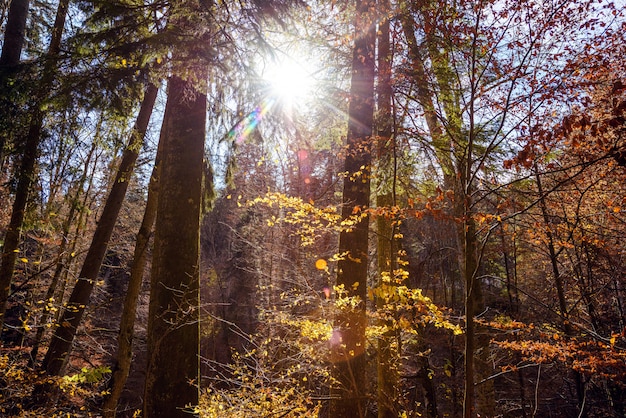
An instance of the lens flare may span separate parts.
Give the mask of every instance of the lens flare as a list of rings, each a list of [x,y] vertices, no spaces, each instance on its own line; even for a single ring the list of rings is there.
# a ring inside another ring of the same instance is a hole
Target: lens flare
[[[265,99],[256,108],[237,123],[228,134],[228,139],[233,140],[238,144],[242,143],[255,129],[263,118],[270,110],[274,106],[274,101],[271,99]]]

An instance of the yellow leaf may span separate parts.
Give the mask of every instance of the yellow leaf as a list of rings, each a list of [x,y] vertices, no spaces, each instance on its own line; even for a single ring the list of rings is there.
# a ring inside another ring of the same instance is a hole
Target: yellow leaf
[[[29,262],[27,258],[20,258],[20,261],[24,262],[22,263],[27,263]]]

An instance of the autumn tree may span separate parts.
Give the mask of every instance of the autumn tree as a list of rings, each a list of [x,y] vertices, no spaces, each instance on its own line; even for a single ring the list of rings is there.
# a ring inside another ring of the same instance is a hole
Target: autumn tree
[[[354,40],[352,64],[352,74],[348,115],[349,120],[345,161],[345,175],[343,193],[342,217],[347,220],[356,213],[362,213],[362,217],[340,234],[339,253],[342,258],[338,263],[336,285],[344,290],[347,296],[354,299],[354,304],[337,315],[332,342],[332,359],[334,363],[336,377],[340,385],[337,399],[331,402],[331,413],[336,417],[366,416],[365,402],[366,388],[365,372],[367,365],[365,351],[366,347],[365,332],[367,325],[366,311],[368,264],[368,228],[369,222],[366,211],[370,204],[371,143],[374,111],[374,101],[375,25],[375,2],[358,0],[356,4],[354,22]]]
[[[178,34],[199,32],[206,45],[187,42],[175,57],[176,71],[168,80],[168,96],[162,129],[162,145],[163,159],[161,163],[152,273],[148,335],[148,349],[149,355],[145,391],[144,413],[148,416],[158,416],[165,413],[170,416],[185,415],[184,407],[198,405],[199,361],[199,246],[200,216],[203,199],[204,148],[207,105],[207,87],[208,65],[213,63],[211,39],[214,28],[212,4],[190,2],[171,9],[171,23]],[[288,6],[290,2],[262,3],[251,4],[262,15],[274,15]],[[213,186],[208,177],[204,192],[209,192]],[[188,202],[181,206],[180,202]]]
[[[158,87],[151,83],[146,91],[142,106],[137,117],[137,121],[126,148],[112,187],[105,204],[90,246],[79,275],[79,279],[75,285],[65,310],[59,321],[60,326],[56,330],[41,367],[52,376],[61,373],[72,344],[77,328],[81,320],[86,307],[89,303],[90,296],[96,282],[106,251],[111,236],[131,178],[136,160],[139,154],[157,95]]]
[[[3,324],[7,301],[9,294],[18,253],[18,248],[28,197],[31,191],[37,158],[41,141],[42,130],[45,116],[42,106],[43,102],[37,102],[31,110],[30,121],[27,135],[24,140],[24,152],[22,156],[20,168],[18,172],[18,179],[12,210],[11,219],[6,232],[2,252],[2,262],[0,266],[0,324]],[[45,100],[55,78],[55,64],[60,52],[61,40],[70,0],[62,0],[58,5],[55,22],[52,31],[42,76],[37,88],[39,100]]]

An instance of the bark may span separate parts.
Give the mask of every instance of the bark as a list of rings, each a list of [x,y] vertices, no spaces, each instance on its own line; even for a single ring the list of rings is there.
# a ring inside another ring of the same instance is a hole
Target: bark
[[[11,217],[5,236],[0,269],[0,334],[2,331],[7,302],[13,277],[14,270],[19,250],[19,242],[27,203],[35,172],[35,167],[39,149],[44,118],[44,114],[41,108],[42,100],[47,97],[55,76],[54,65],[60,51],[60,44],[68,8],[69,0],[61,0],[58,5],[56,17],[47,54],[46,66],[43,71],[42,79],[38,89],[39,102],[33,108],[28,132],[25,142],[25,150],[22,159],[18,176],[19,177],[14,200]]]
[[[29,0],[11,0],[7,22],[5,29],[3,43],[2,51],[0,55],[0,67],[12,67],[20,63],[20,58],[25,39],[26,26],[29,4]]]
[[[390,24],[386,15],[390,8],[388,0],[384,0],[379,3],[379,11],[382,15],[380,20],[378,32],[378,71],[377,98],[378,106],[376,122],[377,136],[377,185],[376,206],[380,209],[390,209],[395,203],[395,187],[396,175],[394,154],[395,150],[395,142],[393,136],[393,125],[391,71],[392,56],[390,45]],[[390,320],[381,320],[381,326],[388,326],[389,330],[379,337],[377,357],[377,402],[379,418],[389,418],[398,416],[397,406],[398,396],[397,390],[398,378],[397,360],[398,354],[393,344],[396,335]],[[393,277],[393,272],[397,267],[397,248],[395,236],[395,220],[386,214],[380,214],[377,218],[377,259],[379,278],[378,286],[382,288],[391,285],[397,285]],[[385,310],[385,304],[381,298],[377,303],[378,309]],[[391,283],[382,279],[386,276],[391,279]]]
[[[335,319],[335,328],[331,354],[334,364],[334,376],[340,384],[337,398],[331,401],[331,415],[336,418],[365,416],[366,382],[365,378],[366,360],[365,349],[366,310],[368,242],[368,231],[369,217],[364,217],[354,225],[353,229],[341,231],[339,241],[339,253],[345,256],[338,262],[337,286],[344,286],[347,296],[359,298],[360,302],[354,308],[341,311]],[[374,30],[375,2],[371,0],[356,0],[355,41],[353,52],[351,89],[348,114],[349,120],[345,164],[344,170],[348,175],[344,178],[342,217],[346,219],[360,210],[366,210],[369,206],[370,188],[371,142],[373,119],[373,110],[375,35]]]
[[[188,417],[190,412],[184,408],[198,404],[199,392],[199,239],[206,112],[206,95],[198,91],[191,83],[173,75],[169,80],[162,146],[163,158],[161,162],[152,270],[147,342],[148,356],[143,413],[145,418],[160,417]]]
[[[11,0],[10,5],[7,22],[4,34],[2,50],[0,56],[0,91],[4,92],[0,100],[0,117],[5,118],[5,124],[10,117],[10,109],[14,107],[13,101],[4,95],[10,96],[10,92],[13,88],[10,81],[13,78],[20,60],[22,50],[25,39],[26,23],[28,14],[29,0]],[[0,170],[4,165],[4,154],[7,141],[9,138],[9,134],[8,130],[0,132]]]
[[[474,252],[476,251],[475,240],[475,225],[473,219],[467,219],[463,224],[465,228],[464,239],[464,249],[465,257],[464,274],[466,291],[465,300],[465,380],[464,403],[464,418],[472,418],[476,416],[476,410],[475,406],[476,400],[474,381],[475,381],[475,361],[474,354],[476,350],[476,325],[474,321],[474,317],[477,311],[476,303],[479,286],[475,278],[477,266],[475,260]]]
[[[161,157],[158,150],[149,185],[147,201],[141,225],[137,236],[130,273],[130,277],[123,307],[118,338],[118,350],[115,364],[109,385],[110,395],[105,399],[102,410],[104,418],[112,418],[116,416],[116,409],[131,368],[135,318],[137,309],[137,303],[141,288],[148,252],[150,239],[152,235],[156,216],[158,189],[159,168]]]
[[[107,250],[108,245],[132,175],[137,158],[143,142],[158,90],[155,85],[151,84],[147,87],[144,97],[131,137],[124,152],[113,184],[106,201],[76,283],[61,317],[41,367],[50,375],[58,375],[62,372],[72,345],[77,329],[86,308],[89,303],[90,297]]]

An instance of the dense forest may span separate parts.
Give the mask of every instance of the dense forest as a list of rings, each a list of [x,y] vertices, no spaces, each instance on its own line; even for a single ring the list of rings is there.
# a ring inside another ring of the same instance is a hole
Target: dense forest
[[[0,0],[0,333],[0,417],[431,417],[626,417],[626,123],[626,5],[623,1],[587,0]]]

